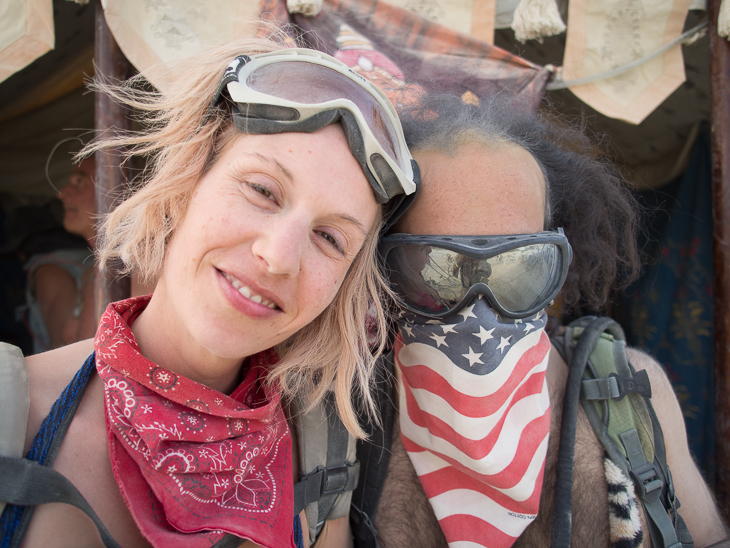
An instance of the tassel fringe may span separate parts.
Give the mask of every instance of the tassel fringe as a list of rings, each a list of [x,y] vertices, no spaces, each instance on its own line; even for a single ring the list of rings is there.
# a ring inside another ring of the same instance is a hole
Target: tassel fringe
[[[719,11],[718,18],[717,27],[719,35],[724,37],[730,39],[730,0],[722,0]]]
[[[306,16],[316,16],[321,12],[323,5],[323,0],[287,0],[287,9],[290,14],[300,13]]]
[[[521,0],[514,12],[512,26],[516,39],[523,43],[528,40],[537,39],[541,44],[544,37],[560,34],[566,30],[566,26],[562,20],[555,0]],[[729,3],[730,0],[723,0]]]

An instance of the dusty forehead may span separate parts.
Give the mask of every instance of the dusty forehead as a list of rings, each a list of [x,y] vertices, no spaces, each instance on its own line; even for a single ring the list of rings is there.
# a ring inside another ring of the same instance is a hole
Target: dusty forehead
[[[544,202],[545,192],[545,181],[543,172],[536,160],[527,150],[513,143],[495,141],[490,143],[478,142],[468,142],[451,151],[430,150],[426,149],[413,151],[413,155],[420,167],[422,176],[422,188],[415,205],[425,206],[432,202],[442,202],[468,201],[476,197],[488,195],[498,189],[504,190],[505,183],[508,182],[526,191],[531,191]]]
[[[541,168],[531,154],[519,146],[509,143],[476,143],[472,142],[447,152],[435,150],[416,150],[413,154],[421,169],[422,179],[422,188],[415,202],[395,230],[412,233],[493,233],[510,233],[510,226],[520,227],[523,232],[539,231],[544,221],[545,201],[545,181]]]

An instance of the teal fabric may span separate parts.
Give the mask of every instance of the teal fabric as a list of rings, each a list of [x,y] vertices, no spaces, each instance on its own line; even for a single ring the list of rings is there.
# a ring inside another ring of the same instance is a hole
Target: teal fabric
[[[679,400],[685,419],[690,448],[711,486],[714,480],[714,392],[713,369],[713,297],[711,179],[710,134],[705,132],[699,136],[685,175],[657,190],[640,193],[639,200],[648,210],[644,216],[646,229],[642,243],[651,258],[641,279],[630,288],[621,304],[620,321],[625,330],[628,343],[649,352],[665,367]]]

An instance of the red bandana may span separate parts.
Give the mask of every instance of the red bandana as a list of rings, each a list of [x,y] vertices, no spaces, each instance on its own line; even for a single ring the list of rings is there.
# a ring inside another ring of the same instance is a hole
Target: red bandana
[[[150,297],[141,297],[110,304],[102,317],[95,339],[96,366],[104,385],[107,433],[110,456],[116,480],[126,503],[142,533],[156,547],[210,547],[228,532],[268,547],[293,547],[293,493],[291,437],[280,402],[280,393],[263,382],[268,367],[278,359],[272,350],[251,357],[251,365],[242,383],[228,396],[156,365],[142,356],[129,326],[147,305]]]

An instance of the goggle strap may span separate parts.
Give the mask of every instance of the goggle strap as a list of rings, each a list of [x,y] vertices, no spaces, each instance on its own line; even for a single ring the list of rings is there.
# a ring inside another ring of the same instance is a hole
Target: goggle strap
[[[204,117],[200,127],[205,125],[210,119],[223,98],[224,94],[229,83],[238,81],[238,74],[241,67],[252,60],[248,55],[239,55],[231,61],[224,72],[223,76]]]
[[[417,196],[420,188],[420,170],[417,163],[413,160],[411,162],[413,173],[413,178],[416,188],[412,194],[408,195],[402,194],[400,200],[392,199],[383,215],[384,221],[381,234],[386,235],[413,203]]]

